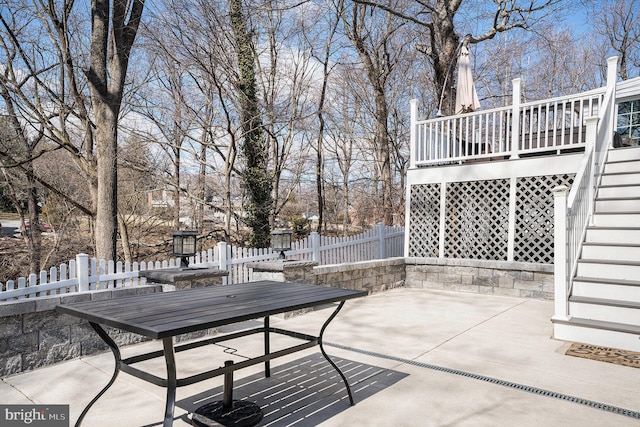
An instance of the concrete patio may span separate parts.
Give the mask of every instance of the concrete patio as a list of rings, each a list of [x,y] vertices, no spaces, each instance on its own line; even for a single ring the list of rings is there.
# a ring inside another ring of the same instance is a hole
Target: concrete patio
[[[349,378],[356,404],[351,408],[340,378],[321,356],[318,347],[272,361],[272,377],[264,378],[259,365],[235,372],[234,398],[255,401],[262,407],[265,415],[261,425],[280,426],[535,426],[640,426],[640,369],[564,355],[570,343],[551,340],[553,303],[548,301],[420,289],[400,288],[349,301],[324,334],[325,348]],[[0,384],[0,397],[4,404],[69,404],[72,426],[84,407],[108,382],[113,370],[113,355],[109,352],[3,378]],[[161,426],[164,410],[165,390],[121,372],[115,383],[87,414],[83,426]],[[258,355],[263,350],[260,338],[245,338],[177,354],[179,377],[196,373],[205,365],[210,368],[222,365],[225,360],[241,360],[247,355]],[[174,426],[191,425],[190,412],[205,403],[222,398],[222,377],[178,389]],[[331,310],[322,309],[285,319],[273,317],[270,325],[316,334]],[[124,348],[123,357],[161,346],[157,341]],[[162,359],[144,363],[162,375]],[[272,350],[282,341],[283,346],[288,337],[273,337]]]

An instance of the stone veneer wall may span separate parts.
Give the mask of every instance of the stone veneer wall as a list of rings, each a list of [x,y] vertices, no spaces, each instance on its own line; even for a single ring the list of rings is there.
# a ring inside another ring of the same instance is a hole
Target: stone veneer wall
[[[58,362],[105,351],[110,349],[93,329],[87,321],[55,311],[55,305],[74,302],[106,300],[133,295],[161,292],[174,287],[158,284],[92,291],[81,293],[73,293],[0,303],[0,377],[31,370]],[[109,327],[104,328],[119,346],[133,344],[150,340],[143,336]],[[201,287],[221,284],[221,279],[215,279],[186,281],[183,287]],[[215,329],[178,336],[176,342],[216,333]]]
[[[323,286],[340,287],[348,289],[363,290],[367,290],[371,293],[378,292],[403,286],[405,283],[405,262],[404,258],[390,258],[390,259],[367,261],[349,264],[340,264],[314,267],[313,271],[315,278],[315,284]]]
[[[406,285],[412,287],[467,292],[528,298],[533,298],[554,300],[554,265],[516,262],[491,261],[447,258],[406,258]]]

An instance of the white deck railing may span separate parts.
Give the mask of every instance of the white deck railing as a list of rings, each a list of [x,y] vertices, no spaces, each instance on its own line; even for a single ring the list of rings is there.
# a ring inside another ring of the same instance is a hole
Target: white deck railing
[[[138,274],[142,271],[178,267],[181,260],[174,258],[161,262],[139,263],[128,263],[99,260],[80,253],[76,259],[25,278],[7,281],[4,285],[0,282],[0,303],[59,294],[144,285],[147,280]],[[315,261],[320,265],[336,263],[346,263],[402,256],[404,245],[404,228],[379,224],[373,229],[355,236],[343,238],[330,238],[313,233],[308,237],[295,242],[291,251],[286,252],[287,259]],[[252,272],[251,263],[278,259],[280,252],[274,252],[269,248],[260,249],[236,247],[220,241],[216,247],[200,252],[190,259],[190,265],[194,267],[208,267],[217,268],[229,272],[223,279],[223,284],[243,283],[252,280]]]
[[[476,112],[427,120],[417,120],[418,105],[416,100],[411,100],[411,134],[410,138],[411,160],[411,167],[422,167],[464,162],[470,160],[493,158],[517,158],[521,155],[554,152],[585,147],[586,141],[584,118],[596,115],[605,93],[605,88],[574,95],[520,104],[520,79],[514,79],[513,84],[513,97],[511,106]]]

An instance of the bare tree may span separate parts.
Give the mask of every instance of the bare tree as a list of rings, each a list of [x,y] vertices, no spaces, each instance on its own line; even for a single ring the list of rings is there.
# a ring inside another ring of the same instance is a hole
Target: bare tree
[[[375,122],[372,144],[376,174],[380,179],[382,214],[381,221],[390,226],[393,222],[393,204],[392,195],[393,179],[391,163],[391,150],[388,126],[389,109],[387,96],[387,85],[397,63],[398,58],[402,55],[406,45],[395,42],[395,36],[405,23],[389,12],[380,12],[371,6],[353,2],[350,7],[343,10],[343,19],[347,35],[351,41],[363,65],[364,71],[371,86],[375,103],[375,109],[373,115]]]
[[[455,95],[452,100],[447,92],[442,92],[464,34],[468,42],[474,44],[493,39],[497,34],[519,28],[528,29],[539,20],[556,11],[555,7],[561,4],[561,0],[492,0],[488,1],[442,0],[395,2],[388,3],[371,0],[353,0],[358,3],[376,7],[389,12],[424,29],[423,43],[418,47],[428,58],[433,71],[432,78],[439,94],[444,93],[443,111],[447,114],[452,114]],[[481,20],[487,25],[475,34],[469,26],[461,32],[459,17],[464,16],[471,16],[475,14],[473,21]]]
[[[299,16],[303,14],[305,9],[291,11],[286,2],[272,0],[254,8],[251,17],[252,26],[263,29],[254,45],[264,47],[254,52],[256,59],[256,76],[261,96],[265,134],[269,153],[269,163],[273,178],[273,188],[272,195],[273,203],[271,223],[277,217],[282,209],[291,199],[293,192],[298,186],[300,178],[308,167],[309,144],[304,143],[309,137],[307,117],[312,115],[311,104],[315,68],[310,48],[296,25]]]
[[[331,59],[336,49],[334,43],[340,23],[340,11],[333,7],[333,13],[326,13],[323,9],[311,11],[311,19],[302,20],[302,34],[311,51],[311,57],[321,64],[322,74],[321,87],[318,89],[316,114],[318,121],[317,135],[315,148],[316,152],[315,178],[316,182],[316,195],[318,214],[318,224],[315,232],[321,233],[323,228],[325,211],[324,192],[324,145],[326,121],[325,112],[330,75],[334,65]],[[307,13],[307,9],[303,13]]]
[[[70,0],[44,3],[16,0],[6,4],[11,13],[0,17],[3,39],[4,58],[6,62],[4,85],[14,103],[19,106],[20,116],[59,148],[68,150],[85,171],[92,192],[92,205],[88,208],[75,200],[77,205],[94,217],[96,255],[101,258],[116,259],[117,215],[117,132],[129,60],[144,7],[144,0],[92,0],[90,7]],[[89,44],[80,36],[89,24],[90,28]],[[61,189],[55,189],[72,202],[74,197]]]
[[[91,20],[92,26],[89,55],[89,69],[86,73],[88,85],[91,95],[91,104],[95,122],[96,166],[97,183],[96,200],[96,222],[95,226],[96,242],[96,256],[105,259],[116,259],[117,217],[117,191],[118,123],[123,97],[128,66],[133,46],[144,8],[144,0],[91,0]],[[56,14],[51,14],[53,23],[61,23]]]
[[[596,31],[606,40],[606,44],[612,53],[619,56],[619,76],[624,80],[634,76],[640,75],[640,0],[607,0],[603,1],[587,1],[587,5],[594,21]]]
[[[156,45],[148,47],[147,51],[155,57],[151,65],[150,83],[139,92],[134,110],[149,122],[151,126],[132,129],[134,133],[150,142],[156,142],[155,146],[160,148],[165,154],[165,166],[163,170],[166,184],[172,195],[172,203],[171,210],[174,230],[180,229],[181,199],[184,194],[181,181],[183,151],[193,124],[189,103],[191,101],[188,85],[185,80],[189,79],[188,73],[184,71],[182,66],[165,50]]]
[[[42,244],[41,240],[39,199],[37,182],[35,178],[33,161],[34,151],[42,139],[42,134],[30,139],[17,117],[14,104],[4,84],[1,84],[0,89],[8,114],[4,117],[0,126],[0,168],[10,191],[11,197],[15,208],[20,215],[22,233],[28,248],[29,258],[29,271],[34,274],[40,271]],[[29,232],[26,230],[23,212],[18,199],[16,188],[19,184],[25,195],[30,223]],[[4,79],[0,80],[4,83]]]

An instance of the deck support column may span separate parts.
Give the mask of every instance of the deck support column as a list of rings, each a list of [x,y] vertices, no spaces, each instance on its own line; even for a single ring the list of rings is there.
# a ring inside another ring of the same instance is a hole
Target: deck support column
[[[554,314],[552,318],[556,320],[569,320],[568,300],[569,292],[568,288],[569,284],[567,258],[567,202],[568,188],[565,186],[558,186],[552,190],[554,197]]]

